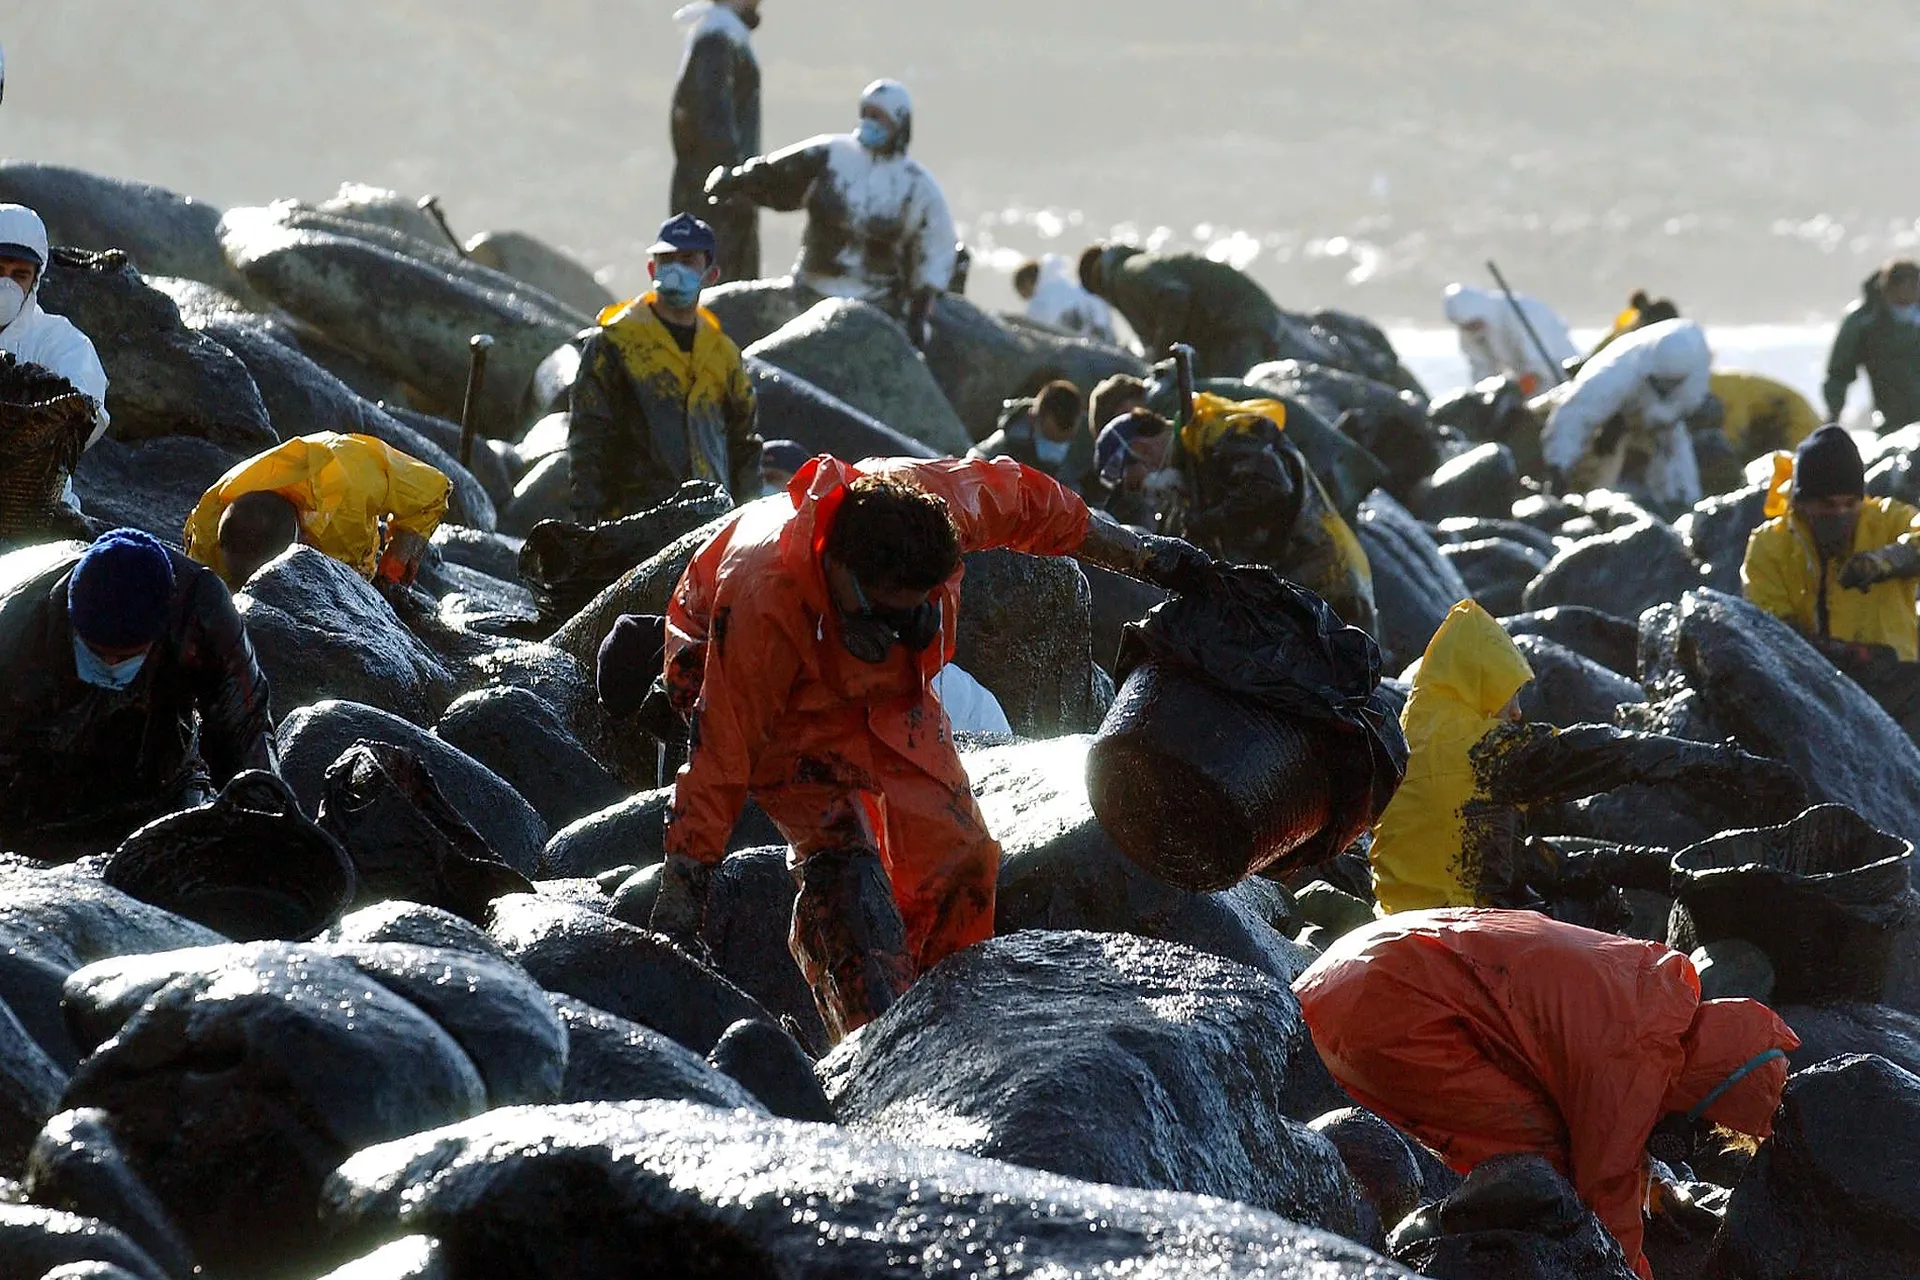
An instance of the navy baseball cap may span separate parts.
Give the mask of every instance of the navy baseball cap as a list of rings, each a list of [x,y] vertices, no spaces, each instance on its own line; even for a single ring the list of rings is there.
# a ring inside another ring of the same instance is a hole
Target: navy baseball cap
[[[705,252],[711,259],[717,252],[717,242],[715,234],[709,225],[689,214],[682,213],[671,218],[661,225],[656,242],[646,251],[650,254],[690,252]]]

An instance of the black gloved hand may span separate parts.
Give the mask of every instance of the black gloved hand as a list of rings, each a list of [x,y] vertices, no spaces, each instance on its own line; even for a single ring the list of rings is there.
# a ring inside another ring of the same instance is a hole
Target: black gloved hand
[[[1141,579],[1171,592],[1192,593],[1202,589],[1215,562],[1206,552],[1180,538],[1149,534],[1141,536],[1143,545],[1139,573]]]
[[[661,870],[659,890],[650,919],[652,929],[704,959],[707,949],[701,936],[704,928],[707,898],[714,868],[683,855],[668,855]]]

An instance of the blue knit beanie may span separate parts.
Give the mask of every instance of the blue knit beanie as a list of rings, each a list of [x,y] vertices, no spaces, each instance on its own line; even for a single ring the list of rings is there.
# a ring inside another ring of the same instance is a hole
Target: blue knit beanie
[[[158,539],[140,530],[122,528],[110,531],[93,542],[80,558],[69,579],[68,602],[71,627],[81,639],[100,649],[123,650],[151,644],[165,632],[175,582],[170,553]]]

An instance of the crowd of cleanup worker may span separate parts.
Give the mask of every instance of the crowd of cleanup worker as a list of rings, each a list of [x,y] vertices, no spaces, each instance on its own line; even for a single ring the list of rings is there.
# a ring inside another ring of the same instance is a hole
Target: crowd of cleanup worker
[[[935,175],[913,158],[910,90],[882,79],[848,102],[855,127],[762,154],[756,0],[693,3],[670,120],[678,164],[642,296],[620,300],[564,253],[517,231],[459,237],[439,200],[350,185],[329,201],[221,209],[158,188],[25,159],[0,163],[0,1280],[18,1277],[1163,1276],[1819,1280],[1920,1274],[1920,937],[1910,876],[1920,797],[1920,266],[1889,263],[1840,325],[1821,408],[1775,380],[1722,367],[1681,305],[1637,290],[1596,349],[1502,278],[1445,293],[1473,385],[1433,400],[1367,319],[1286,308],[1225,262],[1104,242],[1017,271],[1018,315],[968,301],[969,258]],[[792,275],[767,277],[757,239],[763,209],[806,218]],[[1867,429],[1837,423],[1863,369],[1878,413]]]

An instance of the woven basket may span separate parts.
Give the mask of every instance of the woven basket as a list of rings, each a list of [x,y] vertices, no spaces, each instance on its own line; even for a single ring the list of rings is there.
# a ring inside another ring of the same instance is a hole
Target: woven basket
[[[20,542],[67,531],[71,526],[62,500],[64,490],[95,422],[94,403],[61,378],[0,354],[0,540]]]

